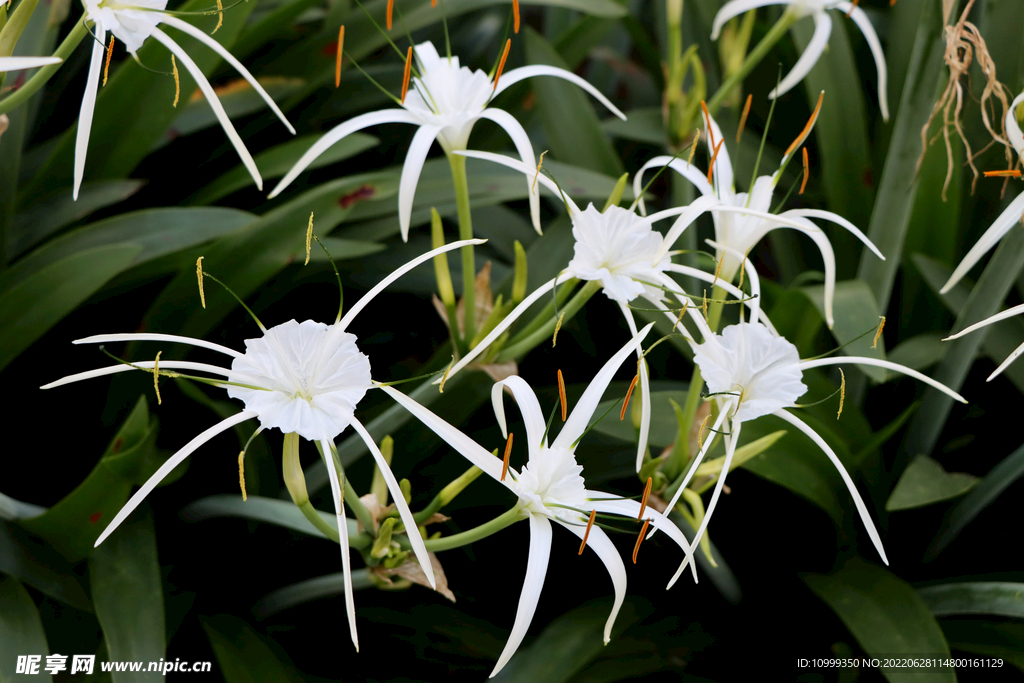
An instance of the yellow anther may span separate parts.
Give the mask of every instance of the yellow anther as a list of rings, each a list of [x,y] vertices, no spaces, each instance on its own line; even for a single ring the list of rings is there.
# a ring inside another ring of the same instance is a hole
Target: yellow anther
[[[634,564],[636,564],[637,558],[637,554],[640,546],[646,534],[650,521],[650,519],[645,519],[642,528],[636,542],[632,555],[632,560]]]
[[[115,36],[111,35],[106,57],[104,68],[103,77],[103,85],[105,86],[107,82],[108,78],[108,73],[113,51],[114,43],[114,37]]]
[[[509,463],[513,440],[513,434],[511,431],[508,436],[506,446],[504,451],[502,471],[500,481],[504,481],[508,471]]]
[[[872,345],[872,349],[877,348],[878,341],[882,334],[885,324],[886,320],[885,316],[880,316],[880,322],[874,337]]]
[[[703,450],[703,434],[710,417],[710,412],[704,419],[699,430],[697,439],[698,443],[699,450]]]
[[[341,69],[343,56],[343,51],[345,32],[345,27],[343,24],[339,29],[336,54],[335,75],[335,86],[336,88],[340,86]]]
[[[201,262],[205,258],[201,256],[197,259],[196,268],[199,291],[202,307],[206,309],[204,290],[203,272]]]
[[[158,351],[155,358],[153,370],[154,384],[154,388],[157,400],[159,405],[162,405],[162,399],[159,390],[159,362],[162,351]]]
[[[809,135],[813,127],[820,112],[824,95],[824,91],[822,91],[819,96],[816,106],[810,118],[802,131],[786,150],[784,156],[787,157],[799,147],[806,139]]]
[[[309,218],[305,246],[306,256],[304,265],[308,265],[311,255],[311,243],[313,235],[313,222],[314,214],[312,211]]]
[[[453,355],[451,360],[442,377],[441,384],[440,382],[439,392],[443,394],[445,384],[448,378],[450,370],[453,366],[455,359]]]
[[[564,310],[560,315],[557,321],[555,329],[553,334],[552,347],[555,348],[557,341],[557,337],[562,325],[565,314]]]
[[[497,86],[507,60],[511,45],[511,39],[507,39],[494,79],[493,90],[496,91]]]
[[[699,128],[695,133],[691,146],[691,150],[688,158],[687,165],[691,165],[697,149],[701,134]]]
[[[172,53],[171,57],[172,63],[172,70],[175,83],[175,97],[172,106],[176,109],[180,96],[180,82],[179,73],[177,68],[175,56]]]
[[[739,143],[741,138],[742,132],[744,131],[747,120],[752,104],[752,94],[748,94],[741,116],[736,137],[736,142]]]
[[[244,472],[244,460],[245,452],[244,450],[239,453],[238,458],[239,482],[243,501],[247,501],[247,496]]]
[[[840,417],[843,409],[845,397],[845,386],[846,388],[845,375],[840,367],[839,369],[841,376],[840,399],[838,412],[837,415],[837,421]]]
[[[708,315],[708,300],[706,294],[706,288],[703,292],[703,298],[702,302],[703,314],[705,321],[709,324]]]
[[[217,24],[211,33],[211,35],[216,33],[223,24],[223,7],[222,0],[216,0],[216,4],[218,9],[218,20]]]
[[[721,270],[724,262],[724,258],[725,254],[724,254],[719,258],[714,278],[712,285],[714,287],[717,283],[718,278],[719,280]]]
[[[648,477],[645,487],[641,502],[641,508],[637,518],[638,521],[642,519],[643,515],[646,510],[647,504],[652,487],[653,479],[652,477]]]
[[[638,381],[639,377],[639,372],[633,378],[629,387],[622,407],[620,411],[620,422],[624,419],[625,412],[631,398],[631,395]]]
[[[561,369],[557,371],[558,390],[561,408],[561,415],[563,422],[567,420],[567,402],[564,381]]]
[[[676,320],[673,325],[673,329],[679,326],[682,321],[683,317],[688,309],[689,300],[684,302],[679,314]]]
[[[586,529],[579,550],[578,555],[582,555],[583,551],[586,546],[590,531],[594,523],[596,515],[596,509],[591,511]]]
[[[536,172],[535,177],[531,186],[531,192],[535,191],[537,183],[542,166],[544,157],[548,150],[541,153],[539,159]]]
[[[408,90],[410,81],[413,52],[413,48],[410,46],[407,51],[407,57],[405,66],[401,96],[401,102],[404,103]],[[390,28],[390,20],[389,22],[389,30]]]
[[[803,172],[803,177],[800,189],[798,193],[800,196],[804,193],[809,177],[809,161],[807,149],[805,146],[802,150]]]
[[[388,0],[386,12],[386,26],[389,31],[392,29],[392,25],[394,4],[394,0]]]
[[[740,278],[738,286],[739,289],[742,289],[744,281],[745,271],[745,267],[741,267],[740,272]],[[743,264],[744,266],[748,258],[751,247],[747,249],[747,250],[744,254]]]

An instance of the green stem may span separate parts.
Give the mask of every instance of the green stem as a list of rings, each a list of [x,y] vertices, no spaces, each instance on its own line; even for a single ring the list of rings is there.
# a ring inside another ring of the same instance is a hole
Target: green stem
[[[9,112],[26,101],[45,84],[62,64],[55,64],[39,68],[33,76],[18,89],[8,96],[0,101],[0,115]],[[78,45],[89,33],[82,20],[80,20],[53,54],[66,60]]]
[[[494,519],[470,530],[442,538],[425,541],[426,549],[431,552],[438,552],[464,546],[492,535],[516,522],[526,518],[526,514],[517,505]],[[404,538],[399,541],[404,545],[408,542]]]
[[[472,219],[465,157],[458,155],[448,154],[453,179],[459,225],[459,240],[473,239]],[[461,248],[463,284],[464,326],[463,343],[465,344],[475,336],[476,329],[475,312],[475,281],[476,277],[474,248],[471,244]]]
[[[4,24],[0,30],[0,57],[12,56],[14,48],[37,6],[39,0],[22,0]]]
[[[741,84],[743,80],[785,34],[799,18],[796,11],[789,7],[764,37],[747,56],[738,70],[730,74],[707,103],[709,112],[714,115],[724,100],[734,88]]]
[[[505,347],[497,357],[496,362],[502,362],[521,357],[537,346],[552,334],[559,319],[552,317],[541,327],[518,343]],[[563,325],[572,318],[593,295],[601,289],[601,281],[590,281],[583,287],[577,293],[559,313]]]

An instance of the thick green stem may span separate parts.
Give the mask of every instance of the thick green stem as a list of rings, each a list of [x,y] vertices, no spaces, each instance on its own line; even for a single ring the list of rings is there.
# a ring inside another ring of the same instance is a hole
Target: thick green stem
[[[787,9],[780,18],[764,37],[747,56],[738,70],[730,75],[707,103],[709,112],[714,115],[724,100],[743,80],[779,41],[799,18],[797,12],[791,8]]]
[[[43,86],[62,64],[55,64],[39,68],[29,80],[6,98],[0,100],[0,114],[6,113],[28,101],[31,96]],[[53,54],[65,60],[89,33],[82,20],[80,20]]]
[[[601,281],[588,281],[566,305],[559,313],[558,318],[552,317],[541,327],[518,343],[505,347],[497,357],[498,363],[521,357],[540,344],[552,334],[560,318],[563,324],[572,318],[593,295],[601,289]]]
[[[466,170],[466,156],[448,154],[453,179],[459,224],[459,240],[473,239],[473,233],[468,181]],[[461,248],[463,280],[464,328],[463,340],[467,343],[475,336],[476,328],[475,282],[476,276],[474,247],[470,245]]]
[[[12,55],[14,48],[37,6],[39,0],[22,0],[4,24],[0,33],[0,57],[8,57]]]
[[[426,549],[431,552],[438,552],[464,546],[485,538],[527,517],[527,513],[523,512],[517,505],[493,520],[469,530],[442,538],[425,541]],[[403,547],[407,543],[407,539],[402,539]]]

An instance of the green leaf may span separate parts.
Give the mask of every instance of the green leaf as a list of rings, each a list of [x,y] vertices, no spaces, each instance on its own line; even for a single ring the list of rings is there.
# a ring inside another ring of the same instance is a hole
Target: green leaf
[[[947,335],[937,332],[927,332],[907,339],[901,342],[890,351],[887,359],[915,370],[922,371],[933,366],[941,360],[949,347],[941,341]]]
[[[192,503],[182,509],[181,516],[188,521],[194,522],[223,517],[237,517],[271,524],[316,537],[325,538],[325,536],[305,518],[300,510],[290,501],[254,496],[249,496],[245,502],[240,496],[226,495],[207,496]],[[330,525],[337,526],[337,514],[318,511],[319,515]],[[350,537],[359,534],[358,521],[347,519]]]
[[[257,633],[250,625],[236,617],[225,615],[199,619],[209,639],[226,683],[302,683],[303,679],[294,666],[276,644],[272,647],[269,640]]]
[[[998,582],[965,582],[934,585],[918,589],[918,593],[935,617],[969,614],[973,615],[980,614],[996,615],[1014,618],[1024,618],[1024,583]]]
[[[5,291],[0,302],[0,368],[5,367],[37,339],[116,275],[129,266],[143,250],[142,245],[123,243],[86,249],[60,259],[34,272],[18,284]]]
[[[87,612],[93,612],[92,604],[70,563],[49,546],[34,538],[24,530],[0,521],[0,572],[7,574],[59,601]]]
[[[952,650],[966,652],[991,657],[1001,658],[1008,664],[1024,672],[1024,652],[1021,647],[1024,637],[1024,624],[1017,622],[994,622],[977,619],[947,619],[940,621],[942,628]]]
[[[302,155],[322,136],[317,133],[300,137],[269,149],[255,156],[254,160],[265,180],[284,176],[295,164]],[[194,205],[210,204],[227,195],[250,186],[252,180],[247,169],[240,165],[201,188],[191,200]],[[323,167],[357,155],[379,144],[379,139],[369,135],[355,133],[333,145],[309,165],[309,170]]]
[[[345,589],[343,573],[334,573],[307,580],[280,588],[266,595],[252,609],[259,619],[264,619],[272,615],[298,605],[343,594]],[[352,571],[353,590],[359,590],[369,588],[375,585],[368,569],[364,568]]]
[[[1024,446],[1021,446],[1005,458],[997,465],[975,486],[973,490],[949,512],[939,532],[926,553],[925,561],[933,559],[983,510],[1007,488],[1024,474]]]
[[[101,625],[110,661],[143,661],[154,662],[166,656],[165,622],[163,589],[152,513],[145,503],[125,520],[94,552],[89,562],[91,589],[98,619]],[[163,680],[164,674],[158,672],[128,673],[115,671],[111,673],[114,683]]]
[[[940,628],[928,609],[927,605],[912,587],[887,570],[855,557],[846,562],[842,568],[830,575],[808,574],[802,577],[809,588],[837,614],[866,653],[871,656],[923,655],[949,656],[949,648]],[[952,683],[957,680],[953,669],[933,670],[926,672],[886,667],[879,669],[890,683]]]
[[[911,462],[901,476],[886,504],[886,510],[891,511],[922,507],[933,503],[958,497],[964,494],[978,483],[978,477],[968,474],[946,472],[938,462],[921,454]]]
[[[38,610],[27,590],[12,576],[0,576],[0,683],[12,683],[16,680],[25,680],[20,676],[15,675],[18,656],[31,655],[42,655],[38,674],[33,676],[31,680],[52,682],[52,675],[43,669],[50,652]]]
[[[598,117],[583,91],[574,84],[551,77],[532,78],[531,86],[536,94],[536,106],[541,118],[553,156],[560,161],[570,163],[617,177],[621,175],[624,169],[613,147],[600,126]],[[528,64],[545,64],[563,68],[567,66],[558,53],[544,38],[530,27],[524,29]]]
[[[22,527],[42,538],[71,562],[78,562],[93,553],[93,544],[107,525],[127,501],[133,484],[143,484],[163,461],[156,450],[157,420],[150,417],[145,397],[141,397],[92,471],[78,487],[42,515],[21,521]]]
[[[860,279],[836,283],[835,295],[833,304],[834,322],[832,333],[839,344],[848,344],[841,352],[846,355],[885,359],[884,344],[872,349],[873,333],[880,323],[880,310],[867,284]],[[824,286],[804,287],[800,290],[807,295],[824,320]],[[870,366],[855,366],[876,382],[883,382],[888,374],[885,369]]]
[[[600,126],[608,134],[619,138],[667,147],[669,142],[664,123],[661,107],[650,107],[632,110],[625,112],[628,120],[624,121],[614,116],[603,121]]]

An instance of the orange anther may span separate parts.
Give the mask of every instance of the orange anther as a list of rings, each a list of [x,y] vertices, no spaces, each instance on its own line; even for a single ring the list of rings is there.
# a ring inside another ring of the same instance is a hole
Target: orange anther
[[[806,139],[810,133],[815,123],[820,111],[822,105],[824,94],[823,90],[820,95],[815,108],[809,120],[802,131],[787,149],[784,156],[787,157],[799,147]]]
[[[627,392],[626,397],[620,412],[620,421],[624,419],[625,412],[630,400],[633,391],[636,385],[639,378],[639,374],[636,374],[631,382],[631,383]]]
[[[557,372],[558,387],[561,410],[561,415],[563,422],[567,420],[567,403],[566,394],[563,376],[560,368]]]
[[[508,39],[505,46],[495,75],[493,87],[493,91],[496,91],[497,86],[505,65],[510,49],[511,43],[511,39]]]
[[[805,146],[802,150],[803,170],[803,179],[798,194],[802,195],[804,193],[809,177],[809,161],[807,149]]]
[[[401,96],[401,101],[404,105],[410,82],[411,70],[413,54],[413,49],[411,45],[408,49],[404,72]]]
[[[345,34],[345,27],[343,24],[339,30],[336,55],[335,84],[336,88],[340,86],[341,67],[342,65],[344,40]]]
[[[436,8],[437,2],[437,0],[432,0],[431,4],[432,8]]]
[[[859,4],[860,0],[852,0],[850,8],[846,14],[849,19],[853,11]],[[894,4],[895,0],[891,0],[889,4]]]
[[[394,0],[388,0],[386,12],[386,27],[389,32],[392,28],[393,18]]]
[[[716,161],[718,154],[724,143],[724,138],[718,142],[718,143],[714,148],[714,153],[711,159],[709,166],[707,177],[709,184],[713,182],[714,165]]]
[[[701,106],[706,125],[706,130],[709,142],[713,149],[716,145],[713,132],[711,126],[711,117],[705,102],[702,99]]]
[[[653,479],[649,476],[642,497],[640,511],[637,518],[638,521],[643,518],[643,515],[646,510],[648,500],[651,492]]]
[[[106,58],[103,75],[103,85],[105,86],[107,82],[108,76],[109,66],[111,61],[114,44],[114,37],[115,36],[111,35],[110,41],[108,46]]]
[[[582,555],[584,549],[585,549],[589,534],[594,523],[596,515],[596,508],[590,514],[586,530],[579,549],[578,555]]]
[[[513,6],[514,28],[514,33],[518,34],[520,27],[520,9],[518,0],[513,0]]]
[[[1010,170],[984,171],[984,177],[1012,177],[1017,178],[1021,177],[1022,173],[1020,169],[1014,169]]]
[[[748,94],[741,116],[736,137],[736,142],[739,143],[741,138],[742,132],[744,131],[746,122],[752,105],[752,94]]]
[[[503,458],[503,465],[500,480],[504,482],[509,466],[509,462],[513,440],[513,433],[510,432],[508,436]]]
[[[642,528],[636,542],[632,555],[632,560],[635,565],[636,563],[638,550],[644,538],[648,528],[651,519],[645,519]]]

